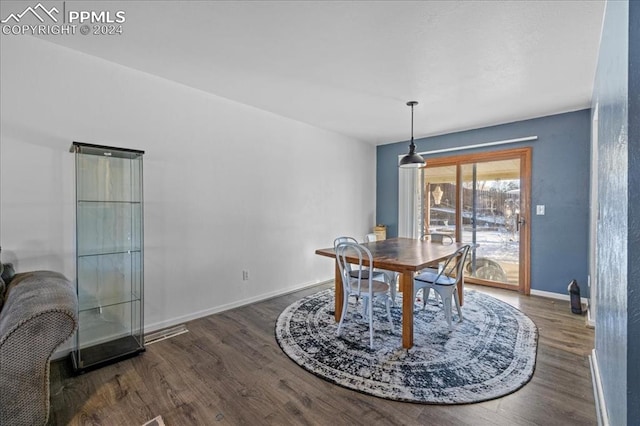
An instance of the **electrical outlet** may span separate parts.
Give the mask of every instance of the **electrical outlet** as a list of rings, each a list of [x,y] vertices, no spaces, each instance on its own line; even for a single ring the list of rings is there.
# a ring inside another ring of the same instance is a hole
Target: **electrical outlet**
[[[242,277],[243,281],[248,281],[249,279],[249,271],[245,270],[243,270],[242,273]]]
[[[545,205],[536,205],[536,215],[545,215]]]

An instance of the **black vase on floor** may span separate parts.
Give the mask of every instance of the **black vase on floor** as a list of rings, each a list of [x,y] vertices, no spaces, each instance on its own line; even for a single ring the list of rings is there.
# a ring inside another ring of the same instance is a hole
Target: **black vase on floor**
[[[572,313],[577,314],[582,314],[582,309],[580,293],[580,287],[575,279],[570,282],[568,287],[568,291],[570,295],[570,299],[571,309]]]

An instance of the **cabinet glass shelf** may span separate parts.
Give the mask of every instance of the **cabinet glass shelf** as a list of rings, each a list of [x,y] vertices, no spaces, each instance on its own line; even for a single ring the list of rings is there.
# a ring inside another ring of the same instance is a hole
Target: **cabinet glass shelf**
[[[142,204],[138,201],[134,201],[116,200],[109,201],[93,200],[87,199],[85,200],[77,200],[77,203],[82,204],[88,203],[97,204],[101,204],[106,206],[110,204]]]
[[[129,293],[131,294],[114,295],[110,297],[105,297],[98,299],[91,296],[85,296],[79,299],[79,312],[104,309],[105,308],[122,304],[141,300],[139,295],[133,293]]]
[[[129,249],[125,248],[107,248],[109,249],[99,250],[97,249],[93,252],[89,251],[82,253],[77,254],[77,257],[81,258],[84,257],[88,257],[103,256],[114,255],[131,254],[142,253],[140,248]]]
[[[81,373],[144,351],[143,322],[144,293],[143,278],[143,228],[142,151],[74,142],[71,148],[76,160],[76,287],[79,304],[79,323],[74,350],[71,355],[74,371]]]

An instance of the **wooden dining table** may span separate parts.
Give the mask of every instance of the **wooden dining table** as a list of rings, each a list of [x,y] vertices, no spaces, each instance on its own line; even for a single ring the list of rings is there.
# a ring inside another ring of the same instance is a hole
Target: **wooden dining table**
[[[400,273],[399,290],[404,293],[402,300],[402,347],[408,349],[413,346],[413,311],[414,307],[413,292],[413,280],[416,272],[439,263],[447,258],[465,244],[461,243],[446,244],[407,238],[392,238],[363,244],[372,252],[373,265],[368,265],[368,260],[364,262],[366,266]],[[342,308],[344,292],[341,276],[337,260],[335,264],[335,320],[339,321],[342,314]],[[336,259],[335,249],[331,248],[317,249],[315,254]],[[462,285],[458,287],[460,304],[464,303]],[[351,263],[358,263],[358,257],[349,258],[347,255],[347,260]]]

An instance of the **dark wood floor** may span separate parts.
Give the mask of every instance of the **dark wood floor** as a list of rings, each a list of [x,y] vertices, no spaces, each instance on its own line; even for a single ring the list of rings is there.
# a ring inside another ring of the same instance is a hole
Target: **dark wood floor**
[[[282,310],[297,299],[327,286],[323,285],[193,321],[188,324],[189,332],[148,346],[145,354],[77,377],[71,376],[67,362],[58,360],[51,365],[51,406],[50,425],[140,425],[160,414],[167,425],[357,425],[388,424],[419,425],[582,425],[597,424],[588,357],[593,345],[593,330],[586,328],[584,318],[570,313],[569,303],[533,296],[523,296],[504,290],[475,287],[518,307],[537,324],[540,335],[536,368],[532,380],[517,392],[489,402],[456,406],[423,405],[390,401],[358,393],[329,383],[303,370],[281,351],[274,338],[274,322]]]

